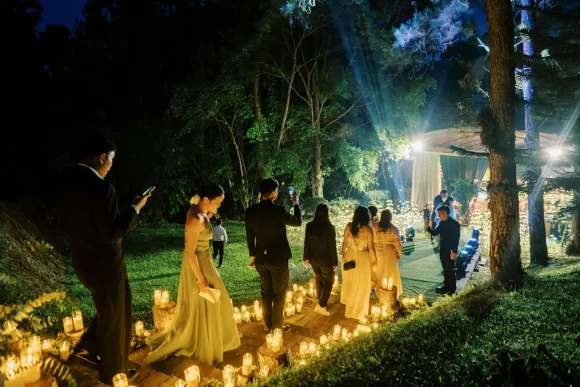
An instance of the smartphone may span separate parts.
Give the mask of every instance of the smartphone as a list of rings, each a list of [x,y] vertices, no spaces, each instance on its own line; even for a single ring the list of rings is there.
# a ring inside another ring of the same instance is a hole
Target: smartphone
[[[143,196],[145,196],[149,194],[154,191],[156,187],[154,186],[152,186],[148,188],[142,195]]]
[[[289,185],[288,188],[288,190],[290,197],[294,197],[293,196],[295,192],[295,189],[293,185]]]

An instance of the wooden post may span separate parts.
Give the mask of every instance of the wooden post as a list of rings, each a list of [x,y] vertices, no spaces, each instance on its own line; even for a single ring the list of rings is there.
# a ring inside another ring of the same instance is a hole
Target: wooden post
[[[392,287],[392,290],[383,289],[383,288],[379,286],[377,290],[378,290],[377,295],[381,304],[385,305],[389,308],[394,308],[397,300],[397,287],[395,286]]]
[[[260,368],[266,365],[269,367],[270,373],[274,372],[278,368],[282,366],[289,366],[291,362],[291,353],[289,347],[283,345],[278,352],[274,352],[270,349],[267,348],[266,344],[264,344],[258,348],[257,352]]]
[[[168,323],[172,320],[176,304],[174,301],[170,301],[166,307],[162,308],[156,304],[152,306],[153,317],[155,330],[158,332],[163,330]]]

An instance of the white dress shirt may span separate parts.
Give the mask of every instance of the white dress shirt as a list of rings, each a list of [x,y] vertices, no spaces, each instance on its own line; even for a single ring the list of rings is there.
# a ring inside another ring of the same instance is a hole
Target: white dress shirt
[[[213,241],[220,241],[226,243],[228,239],[226,231],[221,225],[220,225],[213,227]]]

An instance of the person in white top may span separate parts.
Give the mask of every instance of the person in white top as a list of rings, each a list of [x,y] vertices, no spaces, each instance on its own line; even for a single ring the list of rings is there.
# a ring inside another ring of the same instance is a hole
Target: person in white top
[[[228,237],[226,231],[222,226],[222,220],[217,218],[216,224],[213,228],[213,259],[215,260],[219,253],[219,263],[217,267],[220,268],[222,265],[224,253],[224,245],[228,242]]]

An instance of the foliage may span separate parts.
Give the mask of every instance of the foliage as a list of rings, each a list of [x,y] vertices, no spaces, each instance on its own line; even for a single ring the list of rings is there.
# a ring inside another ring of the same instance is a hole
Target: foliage
[[[451,190],[452,194],[457,202],[461,204],[463,208],[467,208],[471,199],[476,196],[479,189],[477,184],[473,184],[472,180],[463,180],[459,179],[450,183]]]
[[[378,154],[374,152],[365,150],[352,146],[347,143],[342,142],[338,150],[341,164],[351,185],[356,189],[362,192],[366,191],[374,182],[374,178],[377,168]]]
[[[456,297],[441,299],[430,308],[413,313],[411,317],[396,324],[381,327],[368,335],[356,338],[347,344],[333,347],[304,366],[280,371],[268,379],[263,386],[322,386],[359,385],[361,380],[366,385],[441,385],[451,386],[500,385],[513,384],[515,379],[524,384],[576,384],[580,382],[580,356],[576,350],[577,333],[580,329],[579,321],[574,317],[580,312],[580,302],[577,298],[575,284],[580,278],[580,260],[560,260],[558,264],[546,269],[534,269],[520,291],[506,292],[500,289],[492,282],[477,284]]]

